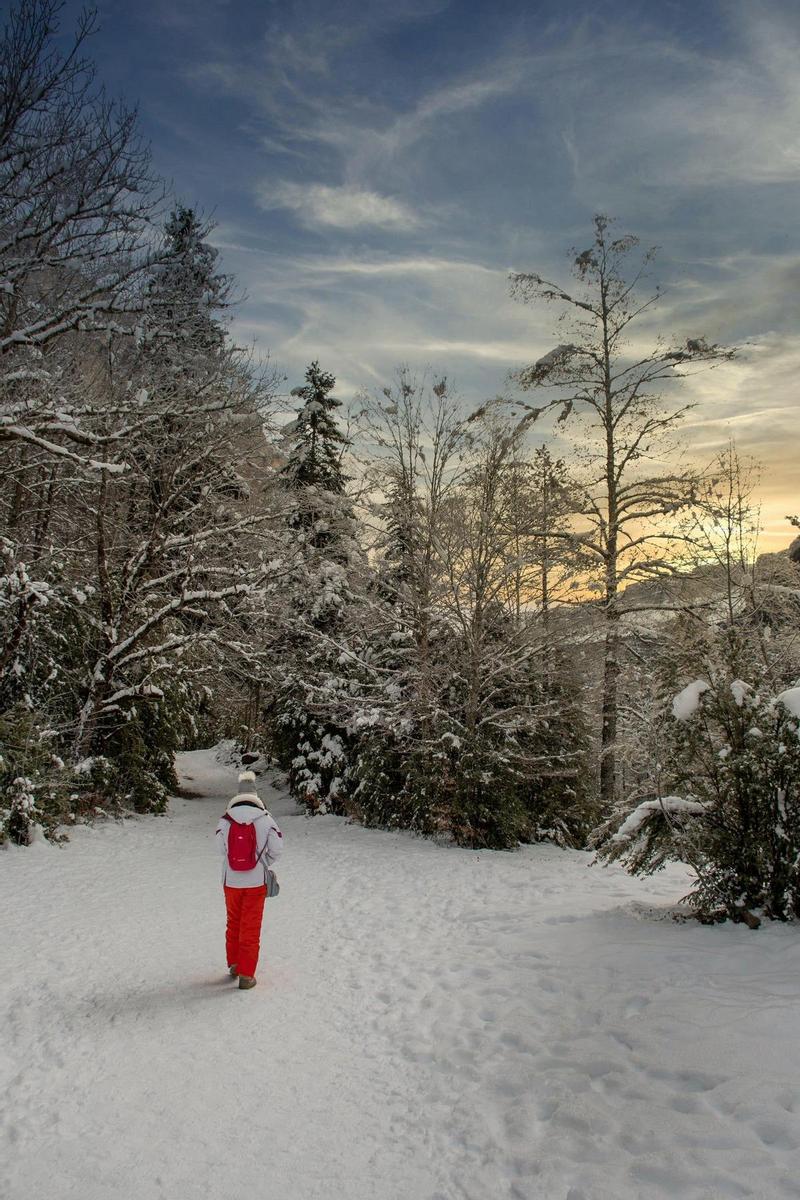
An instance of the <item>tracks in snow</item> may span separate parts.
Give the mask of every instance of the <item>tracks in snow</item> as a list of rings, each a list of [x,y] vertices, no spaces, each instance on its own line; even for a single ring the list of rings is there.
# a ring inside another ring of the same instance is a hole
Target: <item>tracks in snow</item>
[[[272,796],[287,842],[280,899],[268,902],[259,989],[241,994],[224,979],[222,949],[223,913],[211,835],[233,775],[205,753],[183,756],[182,767],[204,799],[175,801],[172,817],[78,831],[70,847],[0,855],[0,891],[11,970],[0,983],[7,1033],[2,1047],[4,1196],[17,1200],[45,1194],[49,1200],[185,1200],[265,1192],[290,1200],[598,1200],[767,1200],[800,1196],[800,1055],[796,1049],[798,944],[795,930],[685,927],[638,917],[636,903],[665,904],[686,890],[680,874],[641,883],[614,871],[586,870],[587,856],[540,847],[505,856],[446,849],[403,835],[363,830],[329,817],[307,822],[281,796]]]

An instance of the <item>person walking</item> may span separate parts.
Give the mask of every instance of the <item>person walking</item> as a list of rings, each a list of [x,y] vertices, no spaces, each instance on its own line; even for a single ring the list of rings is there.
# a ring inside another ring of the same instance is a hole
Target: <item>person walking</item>
[[[256,971],[259,954],[262,917],[267,891],[267,871],[282,853],[282,836],[281,831],[256,792],[256,777],[252,771],[244,771],[239,775],[238,794],[231,800],[216,829],[216,842],[222,857],[222,876],[227,912],[226,939],[226,956],[230,975],[238,980],[240,989],[249,989],[256,986]]]

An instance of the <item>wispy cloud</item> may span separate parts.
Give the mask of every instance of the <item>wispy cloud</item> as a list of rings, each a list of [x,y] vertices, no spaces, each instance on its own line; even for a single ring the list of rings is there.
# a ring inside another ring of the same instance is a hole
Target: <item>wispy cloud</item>
[[[420,217],[402,201],[367,190],[344,185],[337,187],[319,183],[307,184],[284,181],[277,184],[265,183],[257,188],[257,202],[264,210],[285,209],[295,213],[300,221],[308,227],[326,226],[341,229],[353,229],[364,226],[376,227],[386,230],[407,231],[417,229],[422,222]]]
[[[399,276],[432,276],[452,273],[484,275],[494,277],[502,289],[505,285],[507,271],[467,261],[448,260],[434,257],[421,258],[390,258],[377,260],[328,258],[324,259],[306,260],[302,265],[306,271],[329,275],[386,277]]]
[[[751,186],[800,182],[800,79],[796,66],[800,53],[800,26],[796,5],[732,3],[720,7],[712,45],[680,40],[678,35],[640,29],[626,34],[618,48],[618,71],[592,70],[572,80],[562,80],[557,92],[558,110],[550,103],[547,114],[560,128],[562,140],[578,191],[596,206],[599,197],[623,211],[632,193],[646,192],[659,208],[673,203],[676,192],[738,185]],[[595,103],[586,103],[589,89],[595,92]]]
[[[441,0],[317,0],[194,0],[176,0],[183,20],[197,11],[197,21],[164,31],[164,78],[175,76],[175,88],[145,91],[144,103],[157,117],[171,174],[173,147],[183,147],[186,161],[174,169],[181,195],[222,217],[226,269],[237,273],[249,298],[235,319],[242,336],[255,338],[293,379],[317,355],[340,379],[340,393],[384,381],[398,360],[451,373],[469,405],[504,387],[508,370],[533,360],[563,338],[553,324],[557,312],[511,303],[505,277],[508,266],[568,279],[567,248],[590,237],[590,216],[598,209],[619,217],[619,228],[661,245],[655,276],[668,290],[639,337],[699,335],[748,347],[739,362],[681,385],[681,399],[698,401],[688,429],[698,455],[710,453],[734,432],[741,447],[770,463],[764,486],[790,493],[800,344],[793,340],[800,317],[800,228],[796,221],[796,189],[800,179],[800,14],[796,0],[676,0],[663,4],[506,0],[500,6]],[[141,43],[137,72],[153,51]]]
[[[496,61],[482,65],[481,72],[473,78],[457,80],[427,91],[417,103],[381,129],[375,130],[355,148],[385,159],[410,151],[421,138],[434,132],[436,123],[448,117],[474,112],[490,102],[518,91],[525,78],[525,64],[520,59],[510,60],[503,57]]]

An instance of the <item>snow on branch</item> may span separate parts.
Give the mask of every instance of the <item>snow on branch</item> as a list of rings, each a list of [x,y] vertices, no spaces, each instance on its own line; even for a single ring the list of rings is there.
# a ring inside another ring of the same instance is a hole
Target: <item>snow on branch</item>
[[[705,806],[694,799],[671,795],[642,802],[632,811],[612,837],[612,841],[616,843],[632,842],[638,837],[643,827],[654,815],[662,815],[668,819],[676,816],[680,817],[701,815],[706,811]]]
[[[37,447],[58,458],[67,460],[78,466],[95,471],[105,471],[111,474],[123,474],[127,468],[125,464],[108,462],[83,456],[60,444],[44,438],[25,426],[0,422],[0,442],[17,440]],[[60,432],[67,432],[66,426]]]

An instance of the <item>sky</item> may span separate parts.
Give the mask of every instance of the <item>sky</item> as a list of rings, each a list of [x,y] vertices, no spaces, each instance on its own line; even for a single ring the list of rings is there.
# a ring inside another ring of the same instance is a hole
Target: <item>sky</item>
[[[155,163],[181,201],[214,217],[221,262],[245,294],[233,318],[234,335],[271,360],[292,388],[314,357],[336,376],[341,399],[388,384],[399,365],[451,379],[468,408],[509,389],[508,372],[541,356],[560,340],[553,311],[522,306],[509,296],[509,271],[533,271],[568,281],[569,249],[590,244],[592,214],[603,211],[659,251],[654,274],[665,296],[644,334],[699,336],[742,348],[738,360],[684,384],[681,399],[698,402],[684,426],[690,453],[703,462],[734,436],[740,452],[762,462],[763,549],[780,549],[794,536],[785,515],[800,510],[800,220],[800,4],[795,0],[492,0],[99,0],[100,29],[91,50],[109,90],[138,103],[143,131],[152,144]],[[70,26],[81,5],[67,0],[63,26]]]

